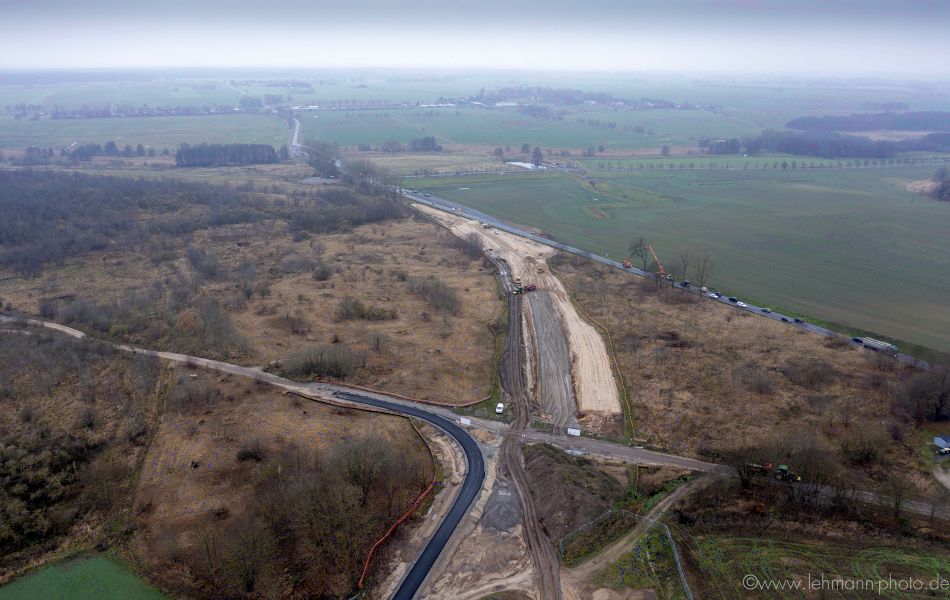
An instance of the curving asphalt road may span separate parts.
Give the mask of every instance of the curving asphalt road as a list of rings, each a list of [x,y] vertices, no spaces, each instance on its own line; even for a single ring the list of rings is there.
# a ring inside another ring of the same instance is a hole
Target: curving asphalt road
[[[587,258],[634,275],[655,279],[655,274],[635,267],[627,269],[618,261],[545,238],[505,222],[497,218],[455,202],[436,197],[430,194],[416,191],[403,190],[403,195],[409,200],[460,216],[480,221],[502,230],[566,252]],[[828,337],[837,337],[848,341],[851,345],[864,347],[859,344],[833,330],[806,322],[796,323],[793,317],[772,311],[764,312],[762,307],[746,303],[746,307],[739,307],[724,295],[715,299],[705,296],[707,300],[723,303],[759,316],[786,323],[790,326]],[[899,352],[894,358],[904,363],[921,368],[930,368],[930,364],[925,360]],[[680,286],[674,286],[686,293],[696,293],[695,288],[684,289]],[[673,286],[676,281],[668,283]]]
[[[393,597],[394,600],[412,600],[455,530],[480,492],[484,479],[484,463],[481,451],[472,437],[464,430],[450,420],[418,407],[399,404],[360,394],[345,392],[336,392],[332,395],[349,401],[356,402],[419,418],[426,421],[444,431],[458,442],[464,451],[468,465],[466,476],[456,500],[438,528],[404,578]]]

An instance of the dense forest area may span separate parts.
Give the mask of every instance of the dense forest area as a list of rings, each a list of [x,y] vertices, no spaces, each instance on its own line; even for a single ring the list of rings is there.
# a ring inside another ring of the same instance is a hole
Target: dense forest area
[[[950,112],[942,111],[923,111],[898,113],[892,112],[854,114],[847,116],[810,116],[800,117],[789,121],[785,126],[791,129],[827,131],[861,131],[884,130],[919,131],[950,131]]]
[[[343,189],[314,192],[297,191],[290,195],[290,207],[286,200],[268,201],[265,196],[246,189],[237,190],[227,186],[172,180],[135,179],[26,169],[0,172],[0,238],[0,267],[7,267],[27,276],[37,276],[45,262],[58,261],[94,250],[139,245],[153,239],[190,233],[208,227],[242,223],[256,223],[269,219],[279,219],[290,223],[293,229],[304,232],[344,231],[361,224],[401,217],[401,206],[389,198],[365,196]],[[360,186],[360,191],[371,195],[375,190],[369,184]]]
[[[274,163],[278,161],[278,154],[272,146],[265,144],[201,144],[194,146],[187,144],[181,144],[175,155],[176,165],[180,167],[196,167],[221,166]]]

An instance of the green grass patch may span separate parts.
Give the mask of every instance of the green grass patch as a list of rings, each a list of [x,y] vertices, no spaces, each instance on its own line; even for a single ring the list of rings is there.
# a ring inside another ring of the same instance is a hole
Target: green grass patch
[[[103,555],[94,555],[70,560],[45,567],[18,579],[0,589],[0,600],[66,599],[71,600],[124,600],[132,598],[139,600],[160,600],[167,597],[138,578],[129,567],[114,557]]]

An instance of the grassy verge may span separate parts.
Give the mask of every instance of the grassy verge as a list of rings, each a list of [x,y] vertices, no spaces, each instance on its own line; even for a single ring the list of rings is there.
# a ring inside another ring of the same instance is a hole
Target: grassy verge
[[[641,538],[633,549],[596,576],[595,581],[600,584],[613,589],[627,588],[644,589],[653,589],[658,599],[665,600],[675,600],[686,598],[677,571],[672,549],[662,529],[654,527]]]
[[[507,340],[508,317],[509,311],[509,301],[500,281],[496,276],[495,281],[499,297],[502,301],[502,307],[500,313],[491,325],[494,335],[495,346],[492,361],[492,380],[490,396],[481,402],[469,406],[454,408],[454,412],[461,415],[482,417],[507,422],[511,421],[510,410],[506,410],[502,415],[495,414],[495,406],[502,401],[502,392],[499,369],[501,359]]]

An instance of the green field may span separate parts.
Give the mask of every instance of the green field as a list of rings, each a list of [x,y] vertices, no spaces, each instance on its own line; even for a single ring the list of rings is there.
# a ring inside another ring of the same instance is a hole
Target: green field
[[[99,555],[91,557],[76,559],[46,567],[14,581],[0,589],[0,600],[124,600],[134,598],[138,600],[162,600],[165,596],[142,581],[122,563],[108,556]]]
[[[720,137],[726,135],[752,135],[758,132],[754,127],[727,116],[696,110],[610,111],[572,110],[561,119],[532,117],[521,113],[515,108],[490,109],[462,108],[417,109],[419,108],[372,111],[325,111],[301,113],[300,118],[308,136],[335,142],[343,146],[376,145],[391,140],[407,143],[412,138],[435,136],[441,144],[454,144],[511,147],[516,153],[523,143],[544,148],[582,148],[603,146],[610,151],[658,148],[663,145],[695,144],[699,137]],[[614,128],[579,123],[578,119],[616,123]],[[646,132],[624,131],[624,127],[643,126]]]
[[[405,185],[419,188],[514,222],[538,228],[564,242],[616,258],[624,257],[630,239],[643,235],[653,244],[661,259],[670,264],[680,249],[709,253],[716,262],[711,285],[773,307],[800,312],[828,321],[939,350],[950,351],[950,237],[946,234],[950,219],[950,206],[905,190],[906,182],[930,178],[934,165],[852,169],[780,170],[704,169],[594,173],[597,188],[569,175],[536,173],[439,178],[412,178]]]
[[[184,80],[180,81],[148,81],[84,82],[49,84],[0,86],[0,110],[13,105],[22,103],[43,106],[49,108],[56,106],[67,109],[79,108],[84,106],[129,105],[139,106],[145,104],[158,107],[221,105],[237,106],[242,93],[219,81]]]
[[[772,589],[755,593],[743,587],[743,577],[755,577],[757,582],[820,579],[823,574],[826,579],[841,578],[876,582],[882,579],[906,580],[910,578],[925,582],[950,578],[950,557],[945,553],[923,550],[918,551],[885,547],[860,549],[788,542],[765,539],[710,536],[696,540],[685,550],[700,570],[692,576],[697,597],[722,598],[754,597],[759,598],[792,598],[817,597],[814,592],[807,595],[800,591]],[[931,598],[946,597],[946,591],[915,594],[894,588],[878,590],[825,590],[821,598]]]
[[[103,143],[112,139],[121,147],[128,143],[134,147],[140,143],[146,146],[174,149],[179,143],[264,143],[279,147],[289,142],[288,124],[275,115],[242,114],[194,116],[110,118],[94,119],[65,119],[17,120],[10,116],[0,116],[0,148],[20,148],[31,146],[61,148],[77,141],[81,143]]]

